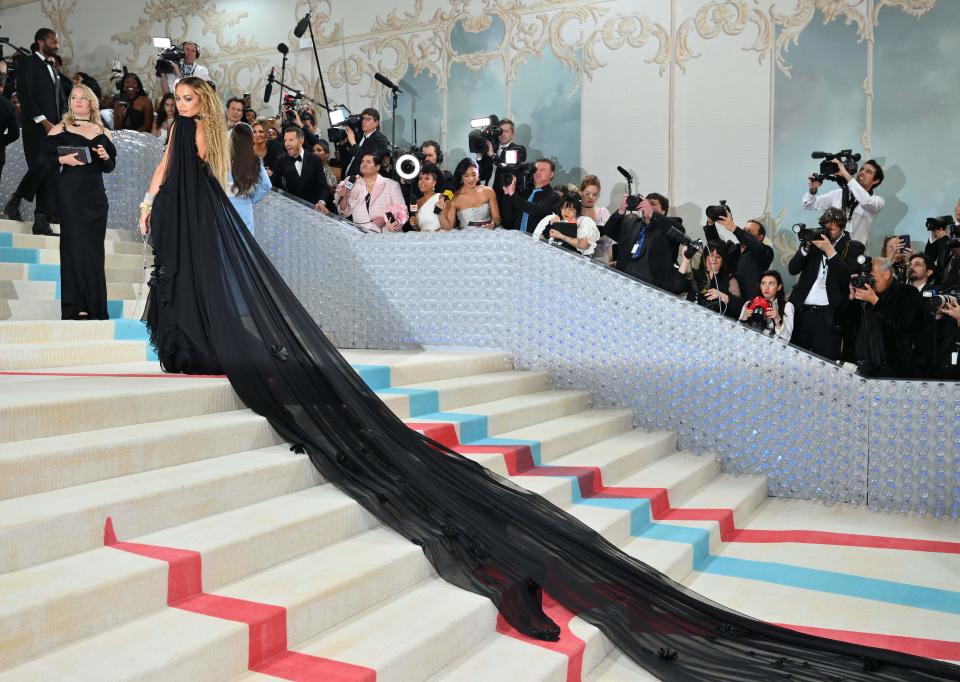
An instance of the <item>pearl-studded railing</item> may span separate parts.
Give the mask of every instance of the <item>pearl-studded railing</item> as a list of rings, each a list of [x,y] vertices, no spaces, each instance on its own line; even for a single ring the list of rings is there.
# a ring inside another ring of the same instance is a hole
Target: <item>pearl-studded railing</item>
[[[515,232],[471,230],[453,233],[368,235],[272,193],[255,210],[257,239],[307,308],[341,347],[400,348],[423,345],[498,348],[513,354],[517,368],[546,370],[557,387],[590,390],[597,408],[632,407],[638,426],[677,431],[680,448],[716,456],[726,472],[767,475],[770,495],[865,505],[876,511],[928,513],[939,518],[960,518],[960,384],[925,381],[869,380],[577,256],[533,241]],[[110,226],[135,228],[139,202],[161,152],[158,142],[138,133],[119,133],[118,170],[105,177],[111,208]],[[0,191],[5,202],[25,169],[19,143],[10,146]]]

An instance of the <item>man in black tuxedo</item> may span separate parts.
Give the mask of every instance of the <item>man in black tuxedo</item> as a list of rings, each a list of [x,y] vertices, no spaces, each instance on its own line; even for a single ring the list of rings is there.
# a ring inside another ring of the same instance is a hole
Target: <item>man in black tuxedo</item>
[[[533,177],[534,187],[522,193],[516,193],[517,180],[516,175],[508,186],[503,187],[503,198],[500,202],[501,218],[501,227],[508,229],[515,229],[531,235],[540,221],[557,210],[560,200],[558,194],[551,185],[555,172],[555,163],[549,159],[540,159],[535,162],[535,171]]]
[[[498,146],[495,151],[492,143],[487,139],[487,150],[478,160],[480,168],[480,182],[493,187],[499,199],[503,196],[503,185],[500,175],[501,164],[507,163],[506,152],[511,151],[517,151],[517,163],[525,163],[527,155],[526,147],[513,142],[515,127],[513,121],[509,119],[505,119],[499,122],[502,132],[498,139]]]
[[[383,155],[389,151],[390,144],[387,138],[379,131],[380,115],[376,109],[368,108],[361,111],[361,127],[362,137],[358,140],[354,130],[349,126],[345,128],[346,139],[339,144],[338,154],[343,172],[341,178],[359,174],[360,161],[363,154]]]
[[[857,258],[865,252],[864,244],[852,239],[845,229],[847,222],[846,214],[839,208],[828,208],[820,218],[820,226],[826,230],[826,235],[807,243],[802,243],[788,265],[790,275],[800,275],[789,300],[794,304],[796,318],[791,342],[797,346],[811,351],[833,361],[840,360],[843,336],[837,313],[848,299],[851,276],[858,267]]]
[[[744,228],[737,227],[729,211],[724,217],[715,223],[708,218],[704,231],[706,242],[721,241],[717,227],[719,225],[732,234],[737,239],[739,246],[729,249],[727,257],[741,289],[741,299],[748,302],[758,295],[760,274],[768,270],[773,261],[774,255],[773,249],[764,243],[765,227],[757,220],[748,220]]]
[[[600,227],[601,234],[609,237],[619,244],[617,268],[625,273],[645,282],[674,293],[686,291],[688,284],[676,267],[679,249],[685,231],[679,219],[668,218],[665,213],[669,208],[669,200],[659,193],[650,193],[640,202],[636,213],[626,211],[626,194],[623,199],[619,210],[612,215],[605,225]]]
[[[48,217],[52,209],[54,184],[56,180],[56,169],[43,162],[43,143],[48,131],[59,122],[67,107],[60,75],[53,61],[59,48],[58,36],[52,29],[42,28],[35,33],[34,54],[19,57],[17,69],[17,92],[21,107],[24,150],[28,171],[4,209],[7,216],[14,219],[20,219],[19,203],[22,198],[31,201],[36,198],[35,218],[32,233],[53,236],[57,235],[50,229]]]
[[[7,67],[5,62],[0,61],[0,177],[2,177],[2,171],[5,164],[5,150],[8,145],[16,141],[20,135],[20,126],[17,118],[15,106],[8,97],[2,94],[6,86]]]
[[[279,156],[274,163],[272,179],[274,186],[281,188],[288,193],[314,205],[319,209],[320,202],[324,206],[332,206],[332,194],[326,179],[322,162],[317,156],[304,150],[304,132],[298,127],[289,127],[284,132],[284,146],[287,154]]]

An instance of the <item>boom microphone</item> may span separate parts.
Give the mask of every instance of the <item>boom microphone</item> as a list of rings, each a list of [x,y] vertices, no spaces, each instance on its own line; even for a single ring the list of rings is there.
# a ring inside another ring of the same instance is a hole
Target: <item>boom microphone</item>
[[[387,87],[396,92],[401,92],[400,88],[395,84],[388,78],[381,73],[377,72],[374,76],[375,80],[376,80]]]
[[[298,39],[303,37],[304,33],[305,33],[310,22],[310,12],[307,12],[305,16],[297,23],[294,30],[294,34]]]
[[[820,151],[815,151],[811,153],[811,159],[823,159],[832,155],[828,153]]]
[[[275,67],[272,67],[268,79],[267,84],[265,88],[263,102],[268,104],[271,97],[274,79],[274,75]]]
[[[629,182],[632,182],[632,177],[630,173],[625,169],[623,167],[618,165],[616,168],[619,173]]]
[[[289,51],[289,47],[284,43],[282,42],[278,44],[277,48],[280,53],[284,55],[287,55]]]

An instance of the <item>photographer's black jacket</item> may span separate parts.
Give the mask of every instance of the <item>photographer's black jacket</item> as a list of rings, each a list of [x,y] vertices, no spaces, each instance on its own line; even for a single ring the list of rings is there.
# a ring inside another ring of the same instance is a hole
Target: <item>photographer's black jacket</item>
[[[526,148],[522,145],[511,142],[501,150],[499,154],[495,153],[492,157],[483,153],[478,161],[480,174],[480,183],[489,184],[493,174],[495,164],[501,164],[505,163],[505,151],[515,150],[519,153],[517,163],[524,163],[526,160],[527,152]],[[502,175],[498,172],[496,177],[492,186],[499,196],[501,196],[503,184],[501,181]]]
[[[934,263],[935,268],[934,281],[938,284],[942,283],[946,268],[948,262],[951,254],[949,243],[951,238],[948,234],[936,240],[926,243],[923,254]]]
[[[5,150],[6,146],[16,141],[20,135],[20,127],[16,115],[15,107],[11,101],[5,97],[0,97],[0,168],[5,164]]]
[[[855,272],[858,267],[856,259],[866,251],[863,244],[850,238],[849,233],[844,232],[834,245],[837,254],[827,260],[827,272],[826,285],[829,307],[833,314],[848,300],[851,275]],[[798,310],[803,306],[806,298],[817,279],[820,271],[822,252],[813,246],[809,246],[807,256],[799,248],[788,264],[788,270],[791,275],[799,275],[799,279],[790,296],[790,300]]]
[[[838,315],[844,330],[844,339],[853,339],[853,343],[844,347],[843,360],[855,362],[864,376],[914,378],[926,376],[931,359],[926,351],[927,315],[921,294],[915,287],[893,280],[888,288],[878,295],[879,300],[876,305],[849,299],[849,294]]]
[[[738,281],[741,291],[741,299],[745,301],[751,300],[756,296],[759,289],[759,279],[762,272],[768,270],[773,261],[774,255],[773,249],[740,227],[736,227],[733,233],[740,245],[744,246],[745,250],[741,251],[739,244],[732,247],[727,255],[730,271],[734,273]],[[721,241],[716,224],[708,224],[703,227],[706,241]]]
[[[357,145],[350,145],[345,142],[338,147],[338,154],[343,172],[342,178],[359,174],[360,160],[363,154],[384,154],[391,148],[388,138],[377,128],[366,140],[359,139]]]
[[[506,229],[520,230],[523,213],[528,212],[527,233],[532,234],[540,221],[545,217],[555,212],[559,204],[559,197],[553,187],[548,184],[537,192],[535,188],[521,194],[515,194],[511,196],[502,196],[500,201],[501,219],[501,226]],[[536,192],[531,202],[529,199]]]
[[[648,226],[643,246],[635,259],[632,253],[633,246],[637,243],[644,224],[639,215],[633,214],[625,215],[615,212],[605,224],[599,228],[602,234],[609,237],[618,243],[618,255],[617,268],[627,274],[672,292],[685,292],[688,288],[687,279],[680,275],[675,265],[677,260],[680,243],[679,237],[684,233],[683,225],[659,213],[654,213]]]
[[[32,122],[35,117],[42,115],[53,125],[57,125],[67,108],[67,101],[64,97],[64,91],[59,73],[55,84],[46,63],[35,54],[19,56],[17,64],[17,93],[21,106],[22,120]]]

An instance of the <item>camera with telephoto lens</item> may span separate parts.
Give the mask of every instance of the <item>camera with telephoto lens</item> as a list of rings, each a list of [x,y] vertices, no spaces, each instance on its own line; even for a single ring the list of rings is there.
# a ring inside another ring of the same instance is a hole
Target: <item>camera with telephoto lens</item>
[[[816,159],[821,159],[819,170],[811,175],[818,182],[822,183],[826,180],[830,180],[838,183],[845,182],[843,178],[836,174],[837,170],[834,160],[840,160],[847,172],[851,175],[856,175],[862,155],[853,153],[851,149],[846,149],[836,153],[822,152],[816,151],[811,153],[811,158]]]
[[[851,284],[854,288],[861,289],[868,287],[866,286],[874,287],[876,283],[872,271],[872,260],[871,256],[861,255],[856,258],[857,266],[857,270],[851,277]]]
[[[626,199],[626,211],[636,211],[643,200],[645,196],[638,194],[633,195],[628,195]]]
[[[808,228],[806,224],[802,223],[797,223],[792,226],[792,230],[798,237],[801,244],[807,244],[828,235],[825,228]]]
[[[922,296],[929,301],[932,309],[935,310],[951,305],[956,305],[958,302],[958,292],[954,289],[948,289],[942,292],[934,290],[930,290],[922,292]]]
[[[181,45],[175,45],[170,47],[162,49],[157,56],[155,72],[157,78],[161,78],[167,74],[171,74],[175,72],[174,65],[181,68],[184,60],[184,52]]]
[[[712,205],[707,207],[705,213],[707,218],[711,221],[715,223],[730,215],[730,209],[727,205],[726,200],[720,200],[718,205]]]
[[[503,132],[499,118],[495,115],[489,115],[491,116],[471,119],[470,124],[472,129],[468,135],[468,145],[470,153],[479,154],[484,154],[487,150],[487,141],[495,148],[499,145],[499,138]]]

